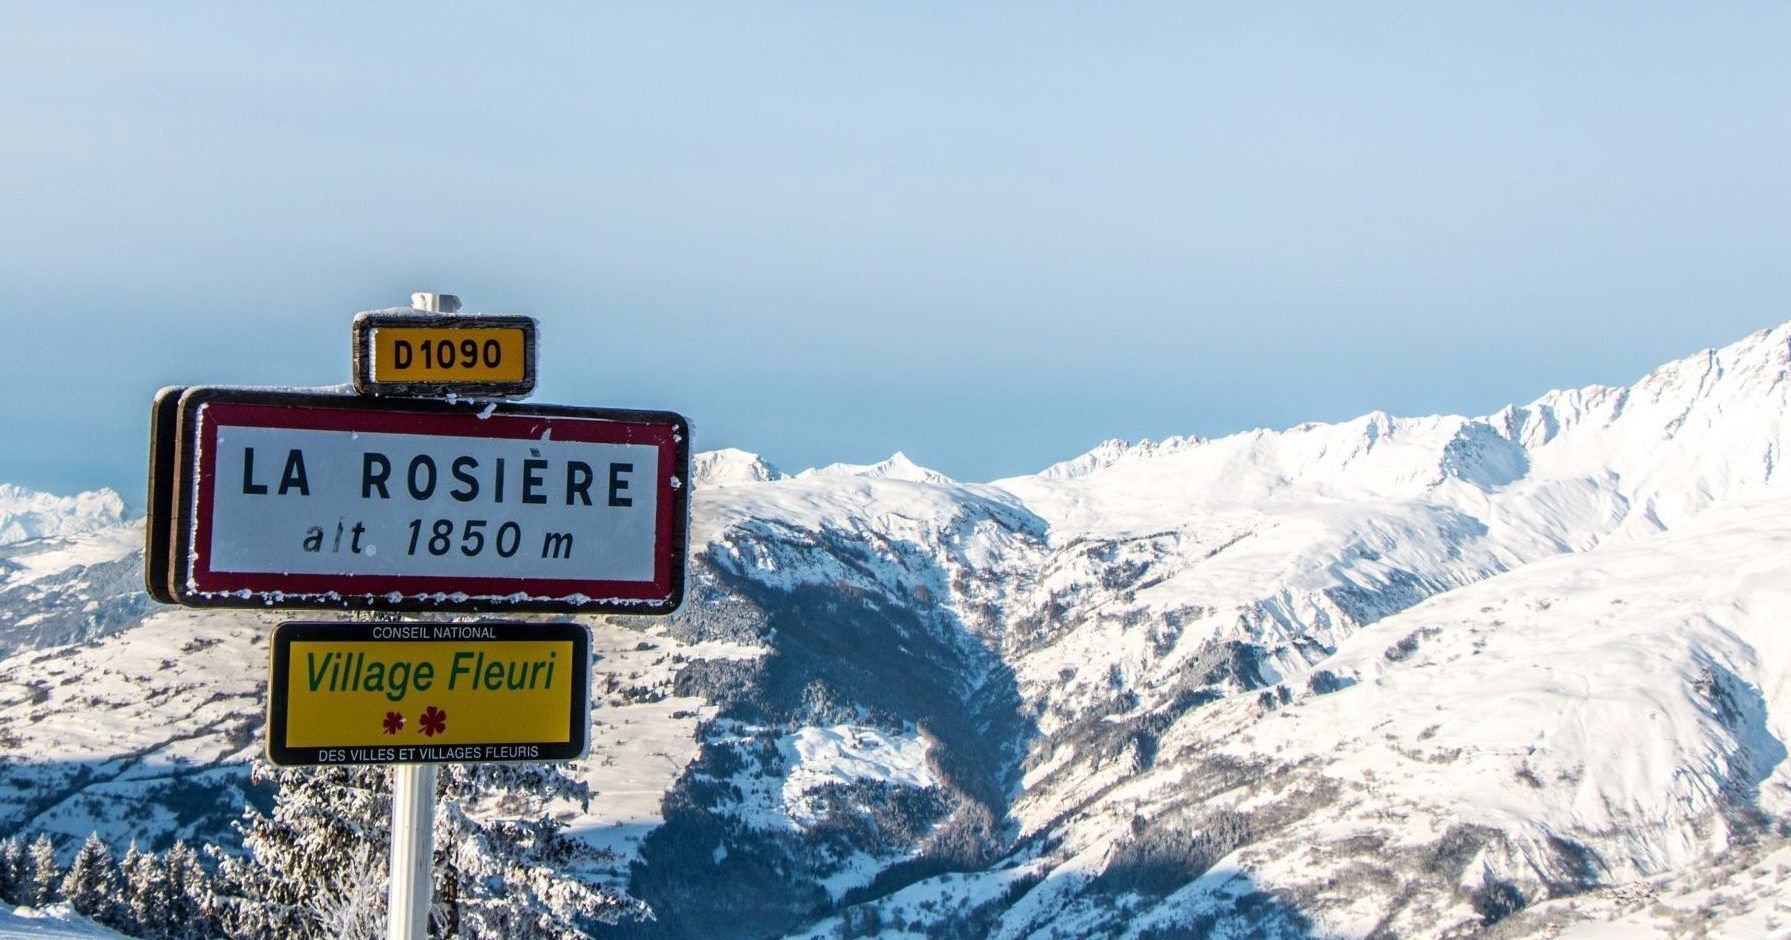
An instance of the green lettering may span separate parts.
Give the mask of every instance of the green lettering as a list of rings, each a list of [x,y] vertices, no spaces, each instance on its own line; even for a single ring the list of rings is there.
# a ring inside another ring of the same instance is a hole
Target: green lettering
[[[390,685],[387,691],[387,696],[390,701],[396,702],[402,699],[406,694],[411,672],[411,663],[401,661],[391,664],[388,673],[388,678]]]
[[[412,677],[412,684],[415,689],[426,692],[430,687],[434,676],[433,664],[425,660],[414,667]]]
[[[464,665],[462,661],[472,659],[474,654],[468,650],[455,653],[450,673],[449,691],[455,690],[458,677],[463,673],[472,673],[476,682],[476,675],[471,667]]]
[[[325,655],[321,663],[317,663],[315,653],[307,652],[307,674],[309,691],[317,692],[328,670],[332,660],[336,654],[332,653]]]

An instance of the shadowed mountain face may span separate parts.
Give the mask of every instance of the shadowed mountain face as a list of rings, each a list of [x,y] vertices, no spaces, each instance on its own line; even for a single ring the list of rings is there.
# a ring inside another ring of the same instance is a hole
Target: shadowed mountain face
[[[1791,692],[1790,598],[1777,564],[1791,545],[1791,492],[1780,469],[1791,380],[1791,326],[1664,366],[1632,386],[1557,392],[1484,418],[1368,416],[1340,424],[1100,447],[1033,476],[964,485],[902,458],[786,475],[743,451],[698,455],[692,529],[692,588],[684,608],[667,619],[600,621],[595,745],[581,769],[603,796],[568,818],[575,830],[619,853],[612,881],[653,907],[657,919],[613,928],[624,937],[1429,935],[1496,924],[1513,936],[1580,918],[1622,918],[1642,932],[1686,918],[1746,926],[1744,907],[1643,905],[1638,883],[1734,877],[1783,850],[1791,803],[1785,744]],[[164,612],[138,594],[129,525],[0,548],[0,736],[15,746],[0,767],[0,822],[77,836],[94,824],[156,844],[175,834],[215,838],[249,792],[241,767],[258,746],[262,635],[271,616]],[[1739,896],[1778,889],[1734,883]]]

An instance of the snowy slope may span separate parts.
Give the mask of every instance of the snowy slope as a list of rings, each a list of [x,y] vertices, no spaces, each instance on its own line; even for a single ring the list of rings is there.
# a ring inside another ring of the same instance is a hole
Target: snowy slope
[[[999,652],[1032,732],[1009,817],[1016,830],[1008,855],[974,875],[921,879],[816,927],[868,933],[909,922],[922,935],[965,923],[1017,937],[1050,925],[1099,934],[1216,922],[1254,935],[1326,929],[1352,934],[1391,925],[1418,934],[1503,916],[1516,904],[1684,870],[1725,851],[1732,838],[1771,839],[1786,810],[1779,794],[1783,730],[1759,717],[1786,709],[1780,673],[1743,668],[1787,659],[1764,629],[1779,602],[1730,576],[1767,571],[1791,522],[1781,503],[1791,326],[1657,369],[1634,386],[1558,392],[1485,418],[1368,416],[1345,423],[1131,446],[1112,443],[1034,476],[917,494],[873,492],[854,508],[788,492],[786,483],[733,492],[728,505],[761,547],[785,524],[818,543],[830,532],[868,529],[902,547],[943,542],[909,522],[928,498],[999,507],[992,529],[955,542],[1001,578],[943,601],[969,613],[961,627]],[[1649,635],[1593,643],[1573,606],[1539,629],[1580,639],[1549,656],[1600,662],[1602,680],[1578,735],[1552,731],[1557,751],[1520,775],[1536,741],[1506,738],[1555,726],[1561,695],[1587,689],[1557,676],[1500,724],[1460,724],[1447,745],[1439,711],[1491,714],[1547,664],[1519,654],[1534,643],[1467,651],[1446,664],[1415,658],[1413,688],[1371,700],[1363,663],[1397,660],[1426,599],[1459,600],[1461,616],[1495,627],[1507,602],[1553,605],[1583,589],[1520,579],[1559,558],[1596,582],[1609,558]],[[1643,749],[1625,732],[1641,703],[1619,694],[1685,687],[1668,743]],[[1273,739],[1249,736],[1258,723],[1318,706],[1273,707],[1320,693],[1362,709]],[[1396,888],[1339,890],[1365,856],[1386,852],[1389,829],[1420,876],[1376,872]],[[1679,605],[1660,589],[1762,611],[1746,640],[1727,636],[1742,626]],[[1584,781],[1586,806],[1541,805],[1525,783],[1548,772]],[[754,577],[782,585],[838,577],[847,566],[764,564]],[[1390,715],[1405,723],[1407,759],[1351,749],[1383,741]],[[1317,774],[1335,755],[1356,754],[1347,774]],[[1456,767],[1442,758],[1456,752],[1493,754]],[[1431,790],[1459,797],[1406,805]],[[1631,643],[1658,657],[1639,669]],[[1291,872],[1263,858],[1298,856]],[[1694,637],[1685,623],[1716,625]]]
[[[1328,681],[1267,690],[1183,715],[1156,734],[1149,763],[1117,754],[1126,770],[1109,781],[1095,761],[1046,766],[1014,809],[1025,830],[1050,836],[1054,875],[1090,854],[1112,858],[1146,841],[1153,819],[1221,820],[1247,833],[1220,866],[1249,877],[1255,891],[1277,891],[1318,931],[1353,936],[1384,928],[1411,935],[1480,923],[1487,890],[1509,890],[1530,901],[1646,879],[1724,857],[1742,867],[1783,841],[1783,820],[1791,817],[1791,772],[1783,742],[1791,731],[1791,591],[1781,564],[1791,546],[1791,497],[1721,508],[1673,533],[1546,561],[1435,598],[1361,630],[1319,665]],[[1128,910],[1128,936],[1227,909],[1224,883],[1216,880]],[[1107,897],[1068,892],[1049,909],[1057,924],[1080,915],[1091,932],[1120,932]],[[1042,922],[1012,916],[998,936],[1022,936]],[[1240,773],[1228,788],[1202,785],[1216,769]],[[1430,909],[1400,909],[1403,897],[1427,895]]]
[[[101,940],[105,938],[119,938],[123,935],[97,924],[75,912],[66,904],[56,904],[42,910],[25,906],[10,908],[0,904],[0,940]]]
[[[10,651],[35,649],[102,636],[136,622],[149,612],[153,604],[143,592],[141,570],[142,522],[134,521],[79,532],[0,545],[0,657]],[[90,521],[72,518],[51,526],[63,530],[80,527]]]
[[[1661,531],[1722,500],[1778,490],[1785,483],[1775,461],[1786,444],[1790,325],[1656,370],[1631,388],[1558,392],[1489,417],[1396,419],[1379,413],[1348,422],[1124,450],[1106,444],[1072,473],[1060,470],[997,482],[1048,523],[1053,548],[1033,601],[1040,627],[1010,633],[1008,644],[1046,730],[1104,698],[1107,674],[1088,674],[1090,661],[1100,661],[1141,694],[1175,694],[1182,675],[1218,642],[1247,643],[1263,680],[1304,673],[1354,629],[1430,596],[1548,556]]]

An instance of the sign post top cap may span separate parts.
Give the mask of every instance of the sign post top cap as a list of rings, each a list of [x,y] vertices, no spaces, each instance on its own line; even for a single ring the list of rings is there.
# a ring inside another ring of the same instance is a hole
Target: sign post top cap
[[[461,304],[457,295],[432,292],[414,292],[411,296],[411,304],[414,309],[436,313],[456,313],[460,310]]]

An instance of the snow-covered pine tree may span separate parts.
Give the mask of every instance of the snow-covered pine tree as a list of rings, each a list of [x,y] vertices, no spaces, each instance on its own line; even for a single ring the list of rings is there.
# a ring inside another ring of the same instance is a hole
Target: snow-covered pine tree
[[[22,903],[19,894],[23,881],[21,875],[24,863],[24,850],[15,836],[0,841],[0,902],[11,904]]]
[[[166,908],[165,893],[166,880],[155,863],[155,855],[141,851],[133,838],[119,863],[120,881],[119,903],[132,930],[140,935],[153,936],[157,925],[162,922]]]
[[[357,904],[372,907],[369,917],[383,923],[386,844],[391,797],[383,769],[335,767],[283,769],[257,763],[255,774],[273,779],[278,791],[271,816],[248,807],[236,827],[243,837],[245,855],[222,860],[217,909],[225,931],[236,937],[330,938],[334,940],[353,940],[355,933],[337,933],[347,927],[343,913]],[[381,890],[370,891],[367,881],[375,882]]]
[[[646,916],[646,907],[604,888],[598,879],[604,868],[615,863],[614,856],[568,835],[550,810],[552,804],[588,806],[591,790],[560,764],[520,764],[512,765],[449,765],[441,768],[435,832],[436,904],[430,915],[435,936],[555,938],[587,933],[596,924]]]
[[[435,821],[435,904],[430,917],[432,936],[531,938],[577,935],[591,925],[645,915],[645,907],[602,887],[598,875],[614,857],[567,835],[549,805],[587,805],[591,791],[559,765],[443,765],[438,780],[438,810]],[[277,769],[258,764],[256,773],[272,778],[279,788],[271,816],[248,810],[240,824],[246,855],[222,860],[218,905],[225,931],[235,937],[324,937],[337,940],[383,935],[389,840],[390,786],[384,769],[334,767]]]
[[[387,851],[377,851],[370,843],[361,843],[350,850],[347,866],[339,872],[335,891],[319,891],[316,895],[316,915],[325,936],[349,938],[377,938],[385,935],[389,868]]]
[[[207,940],[220,936],[221,928],[218,912],[217,881],[202,861],[200,853],[183,841],[176,841],[159,861],[169,885],[171,912],[165,936],[174,940]]]
[[[142,852],[133,840],[121,863],[121,907],[128,913],[126,929],[142,937],[166,938],[174,924],[175,891],[161,858],[155,854]]]
[[[41,833],[33,843],[26,857],[29,871],[26,876],[22,902],[35,907],[45,906],[60,899],[58,892],[62,873],[56,859],[55,845],[47,833]]]
[[[79,912],[100,923],[117,924],[117,901],[120,890],[118,867],[110,848],[94,831],[82,844],[60,884],[59,893]]]

